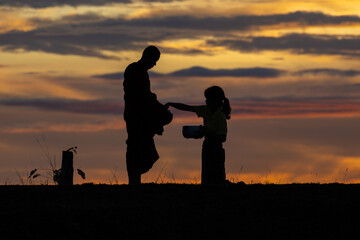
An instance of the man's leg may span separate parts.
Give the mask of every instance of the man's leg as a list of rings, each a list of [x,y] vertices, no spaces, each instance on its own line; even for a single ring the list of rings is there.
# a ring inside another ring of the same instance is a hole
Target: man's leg
[[[140,123],[135,124],[137,125],[127,124],[128,138],[126,142],[127,145],[126,160],[129,182],[129,184],[141,184],[141,175],[149,170],[153,165],[159,157],[155,145],[153,137],[149,132],[146,125]]]
[[[142,155],[138,153],[137,150],[136,146],[133,146],[134,143],[130,142],[132,141],[127,140],[127,146],[126,159],[126,163],[128,175],[129,184],[141,184],[141,174],[139,170],[139,166],[137,166],[137,163],[142,159],[137,159]]]
[[[128,171],[128,178],[129,182],[128,180],[129,185],[136,185],[141,184],[141,175],[140,173]]]

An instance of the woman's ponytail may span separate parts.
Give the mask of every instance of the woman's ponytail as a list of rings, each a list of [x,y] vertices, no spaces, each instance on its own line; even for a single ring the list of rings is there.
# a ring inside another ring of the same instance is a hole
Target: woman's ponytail
[[[222,109],[226,117],[226,119],[230,119],[231,110],[230,103],[228,98],[224,97],[223,104],[223,109]]]

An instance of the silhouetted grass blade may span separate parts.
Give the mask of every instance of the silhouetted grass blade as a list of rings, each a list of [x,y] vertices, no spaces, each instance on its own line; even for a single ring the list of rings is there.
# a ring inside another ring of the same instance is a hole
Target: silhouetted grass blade
[[[30,173],[28,177],[29,178],[31,178],[37,170],[38,169],[33,169]]]
[[[60,182],[61,169],[56,169],[58,170],[53,170],[53,178],[54,182],[59,184]]]
[[[38,174],[35,174],[32,178],[34,179],[42,175]]]
[[[86,178],[85,174],[82,170],[78,169],[77,168],[77,172],[84,180]]]

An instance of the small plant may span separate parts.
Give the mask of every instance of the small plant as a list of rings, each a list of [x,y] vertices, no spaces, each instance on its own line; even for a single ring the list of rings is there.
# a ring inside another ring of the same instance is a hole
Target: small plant
[[[160,179],[162,184],[164,180],[164,177],[167,175],[163,175],[163,173],[166,167],[167,163],[168,162],[166,162],[158,175],[156,180],[155,183],[159,183],[158,182]]]
[[[61,169],[53,169],[53,179],[54,183],[60,184],[58,183],[60,183],[60,179],[61,175],[60,176],[61,172]]]
[[[270,180],[271,171],[269,168],[266,172],[264,184],[271,184],[271,178]]]
[[[60,169],[56,169],[56,162],[52,163],[52,162],[53,161],[49,160],[51,168],[52,174],[52,178],[55,184],[60,184],[61,180],[61,167]],[[31,170],[28,177],[28,180],[31,181],[31,180],[42,176],[39,172],[38,174],[39,169],[34,168],[36,169]],[[77,174],[81,176],[82,179],[86,179],[86,175],[85,174],[81,169],[77,168]],[[66,152],[72,152],[76,154],[77,154],[77,150],[76,152],[77,146],[74,147],[72,147],[66,150]],[[50,155],[48,154],[44,154],[48,156]],[[50,170],[46,170],[44,171],[48,171]],[[48,159],[50,159],[49,156]],[[38,142],[40,145],[39,141]]]
[[[343,174],[343,183],[346,183],[347,181],[347,177],[349,169],[347,167],[345,171]]]
[[[112,171],[112,179],[110,181],[110,185],[112,185],[113,183],[114,180],[114,184],[120,184],[119,183],[119,181],[117,175],[116,176],[118,168],[116,167],[114,171]]]

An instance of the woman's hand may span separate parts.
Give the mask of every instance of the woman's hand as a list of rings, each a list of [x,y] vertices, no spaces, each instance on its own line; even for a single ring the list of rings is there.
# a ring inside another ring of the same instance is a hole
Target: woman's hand
[[[169,102],[164,105],[167,110],[171,105],[171,103]]]

